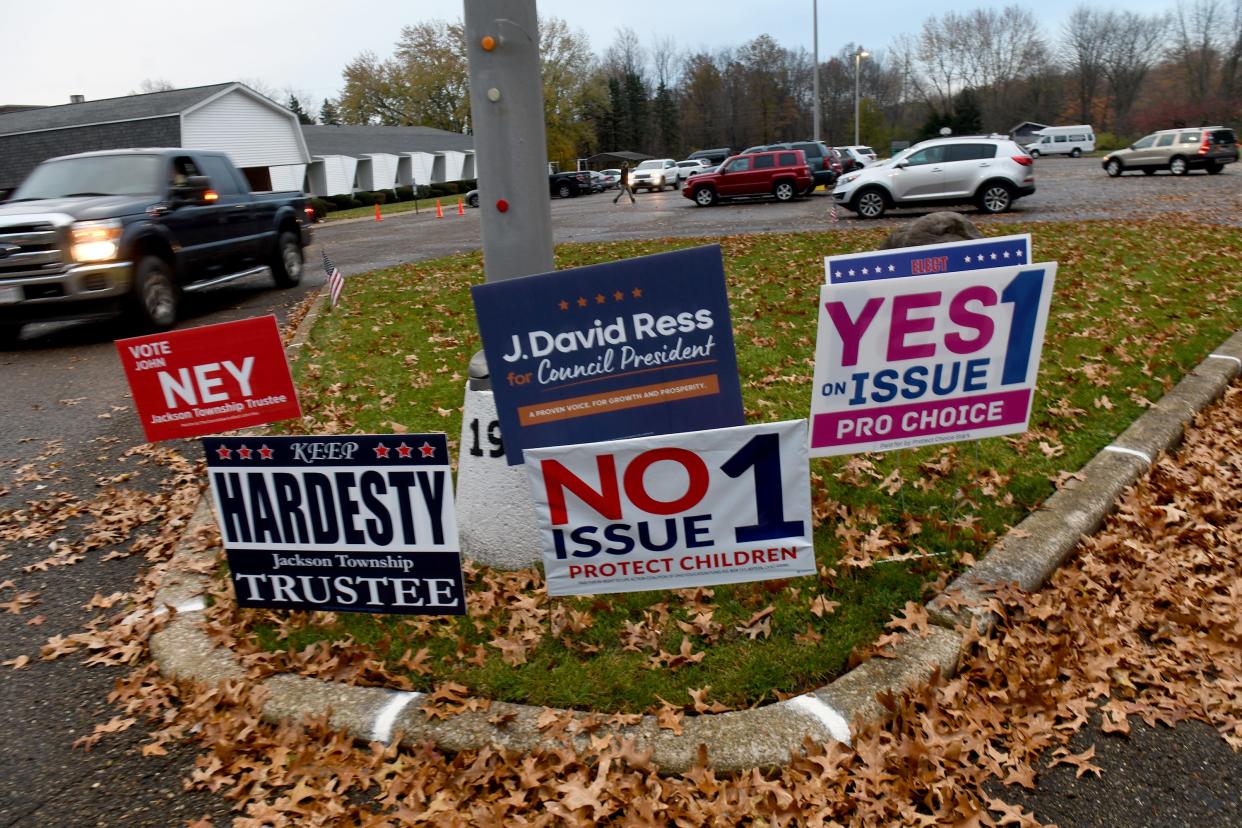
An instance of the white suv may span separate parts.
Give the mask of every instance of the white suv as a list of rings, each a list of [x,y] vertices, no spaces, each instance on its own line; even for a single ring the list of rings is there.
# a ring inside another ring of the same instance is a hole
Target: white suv
[[[641,162],[631,174],[630,183],[632,189],[662,190],[666,185],[675,190],[680,189],[680,182],[679,169],[675,160],[667,158],[665,159],[651,159]]]
[[[984,213],[999,213],[1010,209],[1014,200],[1035,193],[1033,159],[1014,141],[998,137],[956,137],[933,139],[916,144],[890,159],[842,176],[832,193],[835,202],[869,219],[878,218],[891,208],[924,205],[956,204],[974,202]]]

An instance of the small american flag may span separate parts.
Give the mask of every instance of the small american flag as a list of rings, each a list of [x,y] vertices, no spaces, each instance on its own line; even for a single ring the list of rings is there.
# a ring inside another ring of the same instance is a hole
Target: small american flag
[[[330,303],[333,308],[337,305],[343,288],[344,278],[340,271],[326,254],[326,251],[322,251],[323,265],[324,270],[327,275],[330,292]]]

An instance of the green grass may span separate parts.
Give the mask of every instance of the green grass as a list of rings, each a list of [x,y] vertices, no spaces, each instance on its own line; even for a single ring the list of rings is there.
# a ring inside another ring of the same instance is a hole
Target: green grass
[[[846,670],[851,654],[870,645],[907,602],[925,600],[929,583],[961,570],[964,555],[982,556],[996,539],[1052,493],[1059,474],[1078,469],[1230,333],[1242,318],[1241,231],[1185,225],[1110,222],[991,226],[989,233],[1032,232],[1036,259],[1060,262],[1030,431],[1026,435],[888,454],[814,460],[811,467],[819,575],[787,581],[716,587],[712,596],[697,591],[652,592],[579,598],[547,598],[540,573],[503,574],[476,568],[468,574],[471,615],[460,619],[252,613],[254,633],[265,648],[295,652],[313,641],[358,642],[403,674],[402,654],[428,648],[427,674],[407,673],[420,690],[449,679],[491,698],[585,709],[637,712],[659,702],[688,703],[688,689],[711,685],[709,697],[736,709],[818,686]],[[478,253],[379,271],[349,280],[346,303],[321,318],[295,367],[305,416],[296,429],[311,433],[445,430],[456,453],[466,363],[479,344],[467,288],[484,277]],[[879,231],[731,237],[722,239],[747,416],[754,422],[806,417],[810,393],[817,299],[824,255],[879,247],[883,233]],[[689,246],[705,240],[659,240],[560,246],[556,265],[567,268]],[[675,654],[684,636],[703,660],[675,668],[648,669],[658,650]],[[646,619],[657,634],[653,646],[636,653],[622,650],[625,629]],[[525,635],[532,641],[524,664],[507,664],[491,641]],[[738,628],[749,616],[772,605],[771,636],[753,640]],[[711,609],[719,629],[705,636],[678,628],[693,617],[696,605]],[[836,610],[817,617],[810,609],[816,599],[838,602]],[[574,611],[585,629],[553,634]],[[515,594],[534,597],[532,611],[509,606]],[[882,562],[893,555],[929,555],[904,562]]]
[[[398,202],[390,202],[380,205],[381,215],[386,216],[392,214],[407,212],[416,210],[434,212],[437,199],[441,203],[443,211],[447,214],[451,210],[456,211],[459,197],[464,205],[465,193],[460,195],[446,196]],[[328,222],[344,219],[370,217],[374,217],[374,206],[369,205],[364,207],[351,208],[327,213],[322,220]]]

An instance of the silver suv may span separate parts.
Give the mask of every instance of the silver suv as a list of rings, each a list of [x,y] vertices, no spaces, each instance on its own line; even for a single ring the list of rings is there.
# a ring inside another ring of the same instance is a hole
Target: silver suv
[[[1023,148],[1007,138],[997,137],[956,137],[932,139],[912,146],[892,158],[842,176],[832,193],[835,202],[869,219],[879,218],[890,208],[974,202],[984,213],[999,213],[1010,209],[1014,200],[1035,193],[1033,159]]]
[[[1102,165],[1109,176],[1116,177],[1127,171],[1140,170],[1147,175],[1153,175],[1157,170],[1166,169],[1173,175],[1185,175],[1192,169],[1204,169],[1210,174],[1217,174],[1229,163],[1238,162],[1239,154],[1236,136],[1231,129],[1216,126],[1162,130],[1148,135],[1126,148],[1105,155]]]

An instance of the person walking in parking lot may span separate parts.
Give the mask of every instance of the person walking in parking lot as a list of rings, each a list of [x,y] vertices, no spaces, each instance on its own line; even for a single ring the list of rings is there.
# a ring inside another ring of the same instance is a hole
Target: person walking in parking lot
[[[628,162],[623,162],[620,172],[619,192],[614,199],[614,205],[624,195],[628,195],[632,203],[636,203],[630,183]]]

